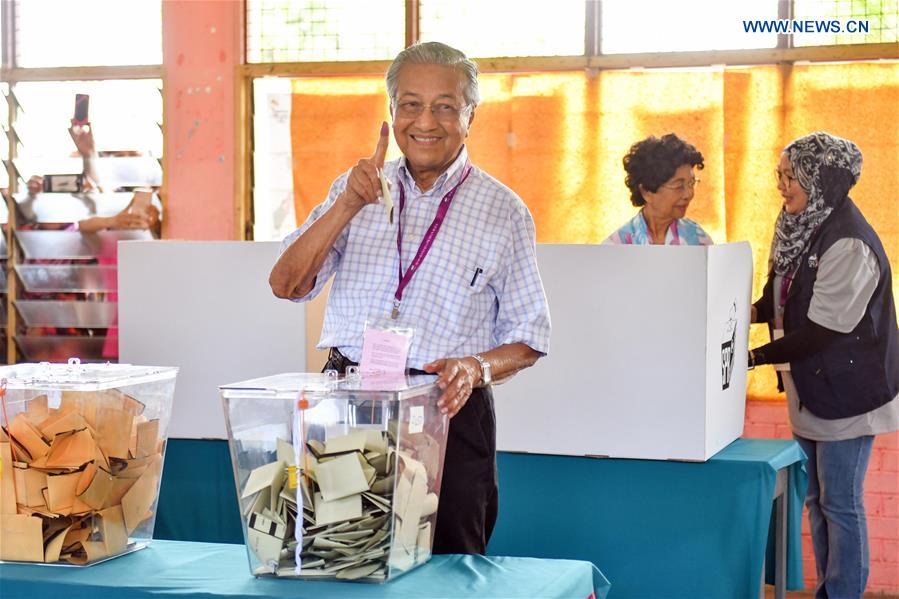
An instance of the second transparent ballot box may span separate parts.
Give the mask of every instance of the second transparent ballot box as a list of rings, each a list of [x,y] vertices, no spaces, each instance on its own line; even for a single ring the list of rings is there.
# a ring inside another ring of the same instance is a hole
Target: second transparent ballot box
[[[112,364],[82,364],[75,358],[67,363],[27,363],[0,367],[0,423],[0,560],[86,566],[146,547],[152,540],[177,368]]]
[[[449,421],[436,405],[441,393],[434,376],[425,375],[391,378],[289,373],[222,386],[221,390],[250,570],[256,576],[385,582],[427,561],[431,556]]]

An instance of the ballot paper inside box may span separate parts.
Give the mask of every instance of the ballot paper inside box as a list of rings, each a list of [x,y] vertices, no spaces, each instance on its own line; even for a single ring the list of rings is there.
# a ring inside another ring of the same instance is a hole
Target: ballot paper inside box
[[[324,375],[293,373],[225,385],[221,390],[250,569],[252,575],[288,578],[385,582],[427,561],[431,555],[449,420],[435,405],[440,394],[432,375],[394,378],[352,376],[340,379]]]
[[[152,539],[165,444],[177,369],[119,364],[80,364],[76,359],[67,364],[22,364],[0,367],[0,377],[5,383],[0,423],[0,560],[64,565],[89,565],[146,547]]]

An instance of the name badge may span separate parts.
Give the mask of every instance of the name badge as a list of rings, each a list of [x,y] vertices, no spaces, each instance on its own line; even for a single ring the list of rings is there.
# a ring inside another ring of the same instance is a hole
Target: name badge
[[[360,362],[360,371],[363,375],[367,374],[392,375],[404,375],[409,351],[414,331],[412,329],[380,324],[371,324],[367,322],[363,336],[362,356]]]

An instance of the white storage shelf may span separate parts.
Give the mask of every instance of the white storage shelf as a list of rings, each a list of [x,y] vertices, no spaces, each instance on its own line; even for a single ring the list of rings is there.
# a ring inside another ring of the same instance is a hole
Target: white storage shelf
[[[114,257],[117,242],[121,240],[148,240],[153,238],[147,230],[103,231],[91,234],[83,234],[77,231],[27,230],[17,230],[14,235],[22,253],[21,258],[26,261],[39,260],[92,260],[102,256]]]
[[[83,362],[104,362],[108,360],[102,353],[107,340],[105,336],[46,335],[42,336],[15,335],[15,343],[20,354],[20,361],[62,363],[73,357],[78,357]]]
[[[90,301],[41,300],[15,300],[14,304],[21,319],[22,324],[27,327],[69,327],[94,329],[99,328],[105,329],[115,325],[118,302]]]
[[[15,270],[25,292],[41,294],[50,293],[108,293],[116,291],[116,266],[110,266],[88,265],[89,266],[72,265],[15,264]]]
[[[15,340],[16,360],[61,362],[76,356],[85,361],[115,361],[117,344],[108,342],[107,335],[117,323],[117,302],[109,299],[117,290],[117,267],[115,263],[118,240],[152,240],[149,231],[106,231],[86,235],[79,231],[35,229],[13,231],[17,253],[13,270],[18,281],[16,297],[11,298],[18,320],[6,333]]]

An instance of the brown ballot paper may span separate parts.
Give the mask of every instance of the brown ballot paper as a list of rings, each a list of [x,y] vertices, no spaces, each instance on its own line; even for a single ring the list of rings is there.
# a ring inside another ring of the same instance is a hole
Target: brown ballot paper
[[[29,561],[44,562],[44,553],[41,518],[15,514],[0,514],[0,559],[11,561]]]
[[[12,459],[11,447],[10,443],[0,443],[0,514],[16,514],[16,495],[14,481],[15,473],[13,468]]]
[[[159,426],[159,419],[149,421],[136,425],[136,452],[134,457],[139,458],[153,455],[157,453],[158,436]]]
[[[29,400],[25,412],[18,413],[10,422],[9,430],[0,433],[0,515],[5,517],[2,533],[4,559],[19,561],[89,563],[127,550],[130,534],[153,515],[150,510],[156,499],[161,471],[163,445],[159,419],[148,419],[144,404],[116,390],[105,391],[63,391],[60,407],[49,407],[46,396]]]
[[[122,551],[126,548],[128,540],[128,533],[126,529],[122,507],[117,505],[101,511],[97,514],[100,518],[100,530],[103,541],[105,543],[106,553],[111,555]]]
[[[156,497],[156,493],[158,486],[158,480],[161,464],[161,457],[157,456],[156,460],[150,465],[146,469],[137,481],[122,498],[121,504],[124,515],[124,520],[128,534],[132,533],[142,521],[150,515],[149,510]]]
[[[96,445],[89,431],[86,428],[78,431],[56,434],[46,459],[45,468],[79,468],[94,459],[96,452]]]
[[[33,460],[49,453],[50,447],[46,442],[37,428],[29,421],[24,413],[19,413],[13,420],[9,427],[9,431],[14,438],[27,450]]]

